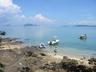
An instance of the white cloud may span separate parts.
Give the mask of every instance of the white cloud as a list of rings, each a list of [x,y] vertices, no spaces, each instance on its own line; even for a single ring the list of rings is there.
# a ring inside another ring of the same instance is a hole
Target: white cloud
[[[19,13],[21,10],[19,6],[13,3],[13,0],[0,0],[0,14],[9,13]]]
[[[54,20],[49,18],[48,17],[43,15],[42,13],[38,13],[34,16],[26,16],[20,13],[22,13],[21,7],[13,2],[13,0],[0,0],[0,23],[3,24],[3,23],[6,24],[18,24],[31,23],[46,24],[52,24],[57,22],[57,21]],[[61,23],[68,24],[96,24],[96,18],[92,18],[95,16],[88,15],[87,17],[86,15],[86,18],[82,20],[77,20],[79,19],[75,20],[68,20],[58,21],[58,23],[59,25],[60,23],[63,24]]]
[[[40,13],[38,15],[37,13],[34,17],[35,20],[39,22],[44,22],[53,23],[55,21],[53,20],[52,20],[44,16]]]
[[[53,20],[52,20],[44,16],[40,13],[35,15],[36,16],[26,16],[22,14],[22,12],[21,7],[14,3],[13,4],[13,0],[0,0],[0,23],[5,24],[19,24],[30,23],[34,23],[43,24],[48,23],[52,23],[55,21]]]

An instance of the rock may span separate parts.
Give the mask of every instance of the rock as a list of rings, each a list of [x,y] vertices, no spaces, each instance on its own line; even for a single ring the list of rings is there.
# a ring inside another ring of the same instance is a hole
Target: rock
[[[42,56],[46,56],[46,54],[42,53],[39,54]]]

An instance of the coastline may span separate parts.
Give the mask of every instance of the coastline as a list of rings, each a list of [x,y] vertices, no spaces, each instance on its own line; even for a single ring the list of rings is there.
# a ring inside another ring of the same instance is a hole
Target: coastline
[[[54,52],[53,52],[54,48],[53,49],[48,47],[48,48],[43,49],[43,52],[48,55],[47,56],[50,56],[54,61],[59,62],[63,59],[63,56],[67,56],[68,58],[70,58],[70,59],[75,59],[76,60],[85,62],[85,65],[88,65],[88,59],[92,56],[86,57],[85,55],[83,56],[83,55],[76,55],[76,54],[74,54],[73,55],[69,53],[70,54],[66,53],[66,49],[64,53],[61,52],[59,52],[55,55]],[[32,45],[26,44],[23,41],[22,43],[14,43],[13,45],[12,43],[9,42],[9,43],[6,43],[5,45],[3,45],[3,48],[0,48],[0,50],[8,50],[8,49],[12,49],[13,51],[14,49],[19,49],[20,50],[21,48],[27,47],[27,46],[30,47]],[[83,60],[80,60],[83,59],[84,56],[86,59]],[[12,38],[15,39],[15,38]],[[59,50],[59,49],[56,49]],[[11,38],[10,38],[11,39]],[[14,40],[15,41],[15,40]],[[10,47],[9,46],[10,46]],[[38,46],[37,47],[38,47]],[[49,48],[49,49],[48,48]],[[51,49],[51,50],[50,50]],[[64,51],[64,50],[63,50]]]
[[[41,69],[42,67],[46,67],[47,69],[51,69],[49,68],[51,64],[52,65],[53,65],[55,68],[54,63],[57,65],[58,65],[63,62],[61,61],[64,59],[65,59],[64,61],[66,61],[66,59],[66,58],[63,57],[67,57],[67,61],[68,59],[69,62],[73,60],[79,63],[77,64],[79,65],[83,65],[87,67],[91,67],[90,66],[88,62],[88,60],[89,58],[81,56],[78,57],[78,56],[71,55],[67,53],[67,54],[62,53],[58,53],[57,51],[56,55],[53,50],[55,50],[51,48],[51,52],[50,50],[47,49],[49,48],[38,48],[40,47],[36,45],[36,46],[26,44],[20,41],[21,42],[15,41],[9,42],[8,40],[8,43],[6,39],[6,42],[3,43],[6,43],[1,46],[2,47],[4,48],[0,48],[0,63],[1,63],[5,64],[6,68],[5,66],[5,72],[14,72],[18,70],[18,66],[20,69],[23,65],[23,67],[25,66],[30,67],[31,70],[31,67],[33,71],[31,72],[37,72],[41,70],[41,71],[43,70],[43,72],[45,72],[44,69]],[[46,66],[46,65],[50,65],[47,67]],[[48,71],[51,72],[55,72],[53,71]],[[64,68],[64,72],[66,72],[65,70]],[[66,63],[68,62],[65,62],[65,64]],[[62,72],[61,70],[60,72]]]
[[[52,54],[47,54],[56,60],[56,62],[60,62],[63,58],[65,56],[66,56],[70,59],[73,59],[78,61],[78,63],[84,65],[89,66],[88,61],[89,58],[83,59],[83,57],[81,58],[82,57],[77,58],[79,57],[73,57],[69,55],[59,55],[61,54],[54,55],[54,53],[50,53]]]

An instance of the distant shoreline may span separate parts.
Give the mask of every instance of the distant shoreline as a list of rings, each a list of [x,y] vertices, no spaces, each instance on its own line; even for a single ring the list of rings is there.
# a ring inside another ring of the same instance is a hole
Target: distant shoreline
[[[86,25],[80,24],[82,25],[78,24],[76,25],[63,25],[63,27],[96,27],[96,25]]]
[[[96,25],[73,25],[76,27],[96,27]]]

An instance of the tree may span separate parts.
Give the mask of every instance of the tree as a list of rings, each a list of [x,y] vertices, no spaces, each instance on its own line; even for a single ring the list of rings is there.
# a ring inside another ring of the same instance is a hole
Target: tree
[[[6,34],[6,32],[4,31],[0,31],[0,35],[5,36]]]
[[[2,36],[5,36],[6,34],[6,32],[4,31],[0,31],[0,45],[1,47],[2,40]]]
[[[4,35],[5,37],[6,33],[5,31],[0,31],[0,47],[2,44],[3,37]],[[10,48],[9,44],[6,45]]]
[[[0,63],[0,68],[4,68],[4,64]]]

